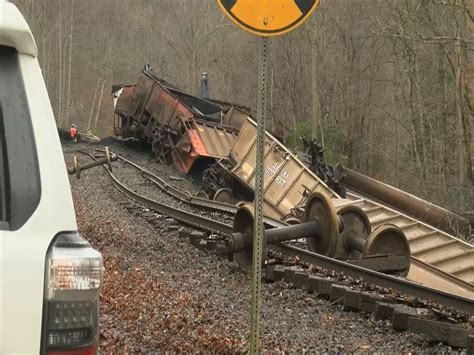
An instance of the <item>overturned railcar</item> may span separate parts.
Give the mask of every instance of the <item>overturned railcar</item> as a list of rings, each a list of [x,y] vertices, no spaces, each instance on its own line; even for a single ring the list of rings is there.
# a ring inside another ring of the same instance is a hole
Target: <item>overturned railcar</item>
[[[283,220],[299,218],[298,208],[309,194],[313,192],[318,192],[324,195],[329,199],[340,199],[339,195],[335,192],[288,149],[273,136],[267,132],[265,137],[264,170],[264,211],[265,215]],[[218,161],[215,165],[209,167],[203,174],[203,188],[209,198],[226,202],[253,201],[253,190],[255,185],[256,135],[256,124],[250,117],[242,127],[238,137],[228,153],[226,158]]]
[[[231,105],[224,105],[200,98],[186,93],[156,77],[153,72],[145,68],[142,72],[136,85],[114,86],[113,93],[115,106],[114,129],[115,135],[125,139],[136,139],[148,143],[158,159],[166,163],[173,163],[178,170],[187,174],[198,161],[206,163],[219,159],[225,158],[234,143],[240,128],[247,118],[247,114],[242,108]]]
[[[410,256],[410,270],[407,278],[434,288],[472,298],[474,297],[474,247],[450,234],[422,221],[420,217],[411,217],[406,209],[398,210],[380,202],[383,193],[388,194],[387,185],[383,191],[374,181],[367,181],[368,186],[363,186],[361,181],[366,182],[366,177],[360,176],[357,184],[345,185],[351,189],[343,199],[275,138],[267,133],[265,139],[264,178],[264,215],[279,218],[289,223],[299,223],[304,217],[308,202],[308,197],[315,193],[323,197],[336,210],[340,220],[336,223],[334,217],[325,219],[325,229],[330,230],[332,237],[328,238],[315,249],[309,244],[309,249],[328,256],[342,259],[362,257],[368,258],[378,255],[393,255],[393,250],[399,250],[398,255],[400,261],[406,264],[406,258]],[[203,187],[208,197],[230,203],[249,202],[253,200],[253,191],[255,184],[256,123],[249,118],[242,128],[227,158],[219,161],[203,172]],[[428,211],[428,207],[433,208],[429,203],[401,191],[391,189],[392,199],[415,201]],[[356,186],[365,187],[364,194],[352,190]],[[348,170],[348,176],[352,178],[354,172]],[[374,194],[374,188],[379,190],[378,195]],[[377,200],[370,196],[378,196]]]
[[[298,223],[306,213],[309,197],[315,194],[321,197],[309,204],[315,208],[310,214],[319,215],[328,210],[327,218],[321,218],[321,227],[325,232],[321,243],[307,246],[312,250],[328,256],[342,259],[353,258],[376,259],[390,256],[401,265],[411,264],[408,278],[432,287],[474,298],[474,247],[437,228],[433,221],[413,213],[415,197],[387,187],[377,187],[374,182],[348,171],[342,182],[349,190],[345,199],[340,192],[327,184],[327,180],[318,175],[318,170],[307,166],[268,132],[265,139],[265,160],[264,214],[279,218],[290,223]],[[237,105],[204,99],[188,94],[157,78],[148,70],[144,70],[136,85],[121,86],[116,88],[115,123],[115,134],[124,138],[135,138],[148,142],[159,159],[165,162],[173,162],[180,171],[187,173],[200,162],[207,164],[217,162],[203,172],[203,192],[210,198],[231,203],[253,200],[256,147],[256,127],[250,116],[250,111]],[[417,199],[417,212],[434,211],[427,202]],[[437,219],[451,221],[453,216],[437,208]],[[393,197],[388,202],[387,196]]]

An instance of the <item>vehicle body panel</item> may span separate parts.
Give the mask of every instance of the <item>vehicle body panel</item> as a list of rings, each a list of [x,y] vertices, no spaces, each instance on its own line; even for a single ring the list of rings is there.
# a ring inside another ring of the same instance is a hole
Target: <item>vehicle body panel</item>
[[[72,231],[77,230],[72,199],[65,166],[53,113],[37,59],[34,55],[34,41],[28,44],[21,42],[19,50],[27,54],[18,54],[19,67],[21,70],[28,108],[30,112],[39,167],[41,191],[41,199],[36,209],[24,225],[15,231],[4,230],[0,231],[0,353],[36,353],[40,351],[46,251],[56,234],[62,231]],[[18,10],[11,4],[0,4],[0,10],[3,6],[3,14],[0,23],[0,32],[5,31],[4,20],[7,16],[21,16]],[[25,41],[25,35],[16,35],[16,41]],[[6,44],[3,36],[0,43]],[[28,27],[23,19],[24,26]]]

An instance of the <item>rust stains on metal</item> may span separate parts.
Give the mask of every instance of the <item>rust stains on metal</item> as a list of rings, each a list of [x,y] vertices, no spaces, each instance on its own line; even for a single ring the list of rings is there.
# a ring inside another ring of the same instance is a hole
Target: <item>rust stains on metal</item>
[[[214,159],[225,158],[235,141],[238,130],[247,116],[242,110],[229,104],[224,107],[216,103],[186,93],[156,77],[147,67],[140,75],[136,85],[115,88],[114,94],[116,99],[114,129],[115,134],[125,139],[138,139],[149,143],[157,158],[164,162],[169,163],[173,162],[177,169],[185,173],[189,172],[198,159]]]
[[[323,253],[332,257],[357,260],[372,257],[372,263],[380,264],[384,253],[402,263],[412,262],[408,278],[434,288],[442,288],[448,292],[457,293],[474,299],[474,246],[436,228],[446,229],[453,224],[465,228],[465,221],[460,217],[416,197],[372,179],[361,178],[358,174],[346,169],[347,176],[342,181],[347,188],[362,192],[349,191],[344,199],[310,168],[268,132],[265,139],[264,170],[264,212],[267,216],[283,220],[304,221],[309,196],[314,193],[319,194],[332,203],[338,215],[339,221],[329,248]],[[252,201],[255,182],[256,126],[250,117],[250,110],[242,106],[200,98],[186,93],[156,77],[151,71],[145,70],[140,76],[136,86],[120,86],[120,95],[116,98],[115,121],[115,132],[123,138],[135,138],[148,142],[158,158],[167,163],[172,163],[183,172],[188,173],[198,161],[215,164],[205,171],[203,178],[203,190],[209,198],[223,198],[231,202]],[[391,245],[397,248],[384,248]]]

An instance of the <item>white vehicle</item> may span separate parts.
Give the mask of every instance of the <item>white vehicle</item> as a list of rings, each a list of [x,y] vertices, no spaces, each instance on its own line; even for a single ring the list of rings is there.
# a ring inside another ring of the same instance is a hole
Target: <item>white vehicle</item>
[[[52,110],[37,58],[37,49],[31,32],[23,16],[13,4],[0,0],[0,354],[24,353],[63,354],[96,354],[98,346],[98,305],[103,276],[102,256],[78,234],[71,192]]]

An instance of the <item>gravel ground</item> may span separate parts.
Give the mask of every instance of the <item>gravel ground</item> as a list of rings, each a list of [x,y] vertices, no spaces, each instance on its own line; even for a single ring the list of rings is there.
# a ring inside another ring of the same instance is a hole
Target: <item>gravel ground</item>
[[[101,328],[100,347],[103,352],[186,351],[240,352],[248,350],[250,293],[250,276],[239,271],[235,264],[198,250],[185,240],[180,239],[175,228],[170,228],[174,223],[164,219],[162,225],[155,227],[127,211],[124,198],[113,186],[101,168],[84,172],[79,180],[70,178],[80,232],[103,254],[106,271],[104,286],[101,296]],[[444,346],[428,344],[425,337],[407,332],[394,332],[389,322],[377,322],[367,315],[342,311],[341,307],[298,289],[292,289],[282,282],[262,285],[262,346],[265,351],[293,351],[312,350],[326,352],[410,352],[450,350]],[[170,175],[183,177],[176,171],[152,162],[146,153],[129,153],[131,159],[168,179]],[[184,176],[180,188],[197,190],[188,178]],[[67,162],[72,161],[72,154],[65,153]],[[121,151],[114,146],[113,151]]]

